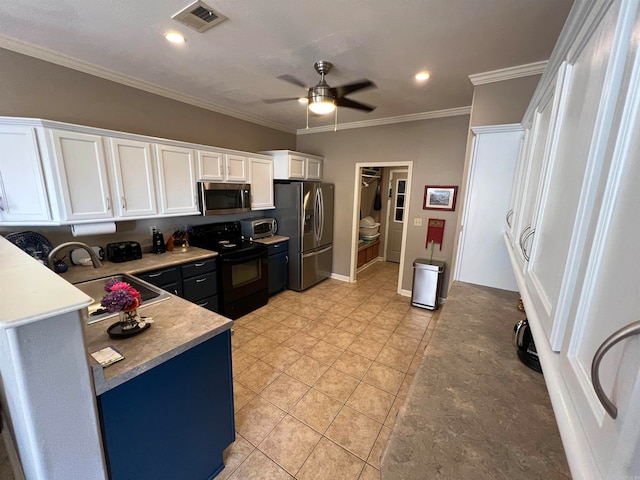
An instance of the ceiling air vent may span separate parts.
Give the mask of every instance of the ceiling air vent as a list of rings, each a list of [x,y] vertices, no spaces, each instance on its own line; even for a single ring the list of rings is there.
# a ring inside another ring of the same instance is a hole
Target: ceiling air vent
[[[196,1],[171,17],[173,19],[201,33],[225,20],[227,17],[215,11],[210,7],[201,1]]]

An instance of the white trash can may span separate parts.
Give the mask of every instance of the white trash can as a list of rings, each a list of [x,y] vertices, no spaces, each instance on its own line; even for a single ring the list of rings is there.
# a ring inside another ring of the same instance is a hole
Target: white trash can
[[[412,306],[433,310],[438,309],[438,300],[441,291],[442,275],[445,266],[444,262],[419,258],[413,262],[414,271],[411,302]]]

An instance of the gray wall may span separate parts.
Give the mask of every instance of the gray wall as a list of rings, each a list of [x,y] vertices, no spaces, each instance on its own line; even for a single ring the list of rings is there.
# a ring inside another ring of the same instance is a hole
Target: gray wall
[[[292,149],[295,145],[295,135],[255,124],[180,102],[7,50],[0,48],[0,116],[16,116],[40,118],[84,125],[245,151],[256,151],[274,149]]]
[[[426,224],[428,218],[441,218],[446,220],[444,244],[441,251],[436,248],[433,258],[443,260],[450,266],[453,252],[454,233],[459,207],[453,212],[442,212],[422,209],[425,185],[461,185],[466,141],[469,124],[469,115],[445,118],[298,136],[296,150],[324,156],[324,181],[335,183],[334,253],[333,268],[334,273],[349,276],[351,242],[356,233],[353,229],[354,176],[356,163],[406,161],[413,161],[413,177],[408,215],[408,233],[405,258],[405,273],[402,282],[402,289],[412,290],[412,263],[415,258],[427,257],[426,240]],[[423,227],[413,227],[413,218],[423,218]],[[446,269],[444,281],[446,286],[450,270]]]
[[[11,116],[40,118],[184,141],[246,151],[256,151],[274,149],[294,149],[295,135],[251,123],[146,92],[0,48],[0,116]],[[239,216],[207,217],[197,216],[135,221],[117,222],[117,234],[78,238],[93,245],[104,246],[112,241],[131,240],[140,241],[145,248],[151,247],[150,225],[157,226],[167,236],[179,225],[235,220]],[[33,230],[43,234],[55,245],[73,239],[69,226],[61,227],[0,227],[0,234],[28,230]]]

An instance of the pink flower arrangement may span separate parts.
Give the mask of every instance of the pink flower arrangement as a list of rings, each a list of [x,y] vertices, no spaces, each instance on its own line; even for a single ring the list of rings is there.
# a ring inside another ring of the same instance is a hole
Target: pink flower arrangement
[[[142,300],[139,292],[128,283],[119,281],[114,279],[107,282],[104,288],[107,293],[101,300],[101,304],[109,313],[113,313],[121,311],[128,312],[135,310],[140,306]]]

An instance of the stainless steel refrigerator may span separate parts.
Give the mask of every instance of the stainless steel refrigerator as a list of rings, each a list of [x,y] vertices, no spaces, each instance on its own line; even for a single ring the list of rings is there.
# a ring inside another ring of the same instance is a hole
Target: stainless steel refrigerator
[[[278,223],[277,234],[289,236],[289,269],[288,288],[297,291],[302,291],[318,283],[331,275],[332,269],[334,185],[326,183],[306,182],[275,183],[275,201],[276,209],[273,215]]]

